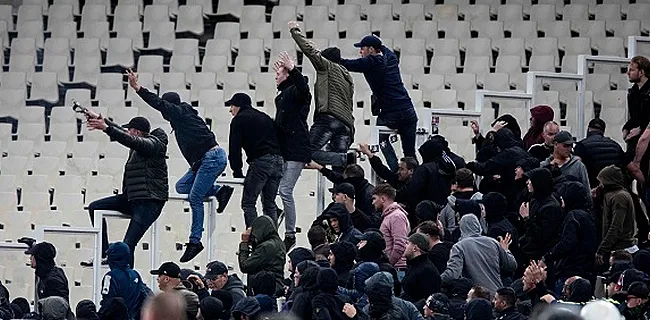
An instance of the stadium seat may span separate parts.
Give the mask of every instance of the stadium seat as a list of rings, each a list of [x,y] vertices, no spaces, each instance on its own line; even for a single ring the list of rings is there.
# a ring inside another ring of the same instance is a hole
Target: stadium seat
[[[16,71],[12,72],[0,73],[0,88],[5,89],[11,89],[26,90],[27,82],[26,72],[20,72]]]
[[[143,25],[142,32],[150,32],[158,27],[161,23],[165,23],[170,21],[170,10],[168,5],[161,4],[157,5],[149,5],[144,8],[144,14]]]
[[[288,28],[286,24],[290,21],[297,21],[297,11],[295,6],[289,5],[280,5],[278,6],[274,6],[271,14],[272,32],[281,32]]]
[[[240,34],[240,24],[233,22],[222,22],[216,24],[214,35],[214,39],[224,39],[230,41],[232,47],[238,48],[239,44]],[[288,34],[288,31],[285,33]]]
[[[524,39],[532,38],[536,38],[538,32],[537,21],[524,21],[508,20],[504,22],[504,30],[510,33],[512,38],[526,38]]]
[[[589,20],[589,6],[585,4],[575,4],[566,4],[562,9],[562,16],[564,21],[585,20]]]
[[[18,115],[18,119],[20,123],[44,123],[44,111],[45,111],[43,107],[35,106],[27,106],[20,109]]]
[[[170,61],[170,67],[169,72],[177,72],[184,73],[188,83],[191,83],[193,74],[196,72],[195,63],[195,57],[191,55],[173,55]]]
[[[445,74],[443,75],[451,74],[455,74],[456,72],[457,58],[454,56],[435,56],[431,62],[431,69],[430,73]]]
[[[58,84],[57,73],[51,72],[41,72],[32,79],[31,93],[29,99],[34,101],[43,100],[49,103],[54,104],[59,101],[59,88]]]
[[[601,4],[597,6],[595,16],[596,20],[608,21],[617,20],[621,20],[622,15],[621,10],[621,4]]]
[[[415,3],[409,4],[402,4],[393,8],[399,8],[399,19],[405,23],[405,27],[406,31],[412,31],[415,21],[425,21],[424,10],[424,5]]]
[[[124,108],[125,106],[124,90],[120,89],[105,89],[103,90],[98,90],[97,95],[96,93],[96,98],[99,102],[99,106],[110,109],[117,108]]]
[[[240,32],[250,32],[250,26],[262,22],[266,22],[266,7],[259,5],[250,5],[246,6],[243,6],[240,21]],[[219,6],[222,4],[220,2]]]
[[[9,72],[20,72],[26,74],[26,81],[31,84],[35,70],[35,62],[34,56],[30,55],[15,55],[11,57],[9,64]]]
[[[202,72],[194,75],[192,84],[191,89],[191,101],[199,101],[200,92],[204,90],[208,90],[217,89],[216,77],[216,73],[206,72]]]
[[[187,83],[186,78],[186,74],[182,72],[171,72],[169,73],[165,73],[161,74],[160,88],[160,92],[165,93],[163,92],[175,91],[186,90]]]
[[[438,31],[443,31],[445,35],[445,38],[453,38],[462,40],[463,39],[467,39],[471,37],[470,27],[470,23],[467,21],[454,21],[448,20],[450,21],[438,21]]]
[[[160,76],[163,72],[163,57],[156,55],[152,55],[150,56],[140,56],[138,62],[138,66],[137,71],[140,73],[149,73],[153,74],[153,83],[160,83]]]
[[[556,21],[556,9],[555,5],[547,4],[538,4],[530,7],[530,21]]]
[[[477,21],[490,21],[490,6],[483,4],[475,4],[473,5],[465,5],[459,6],[459,15],[463,17],[464,21],[468,21],[472,22]]]
[[[48,13],[48,18],[47,31],[51,31],[53,26],[59,23],[74,22],[73,9],[72,5],[66,4],[55,4],[51,6],[50,5]]]
[[[183,6],[179,6],[179,11],[177,20],[176,31],[178,33],[183,32],[187,32],[191,33],[195,35],[203,35],[204,31],[202,6],[191,6],[185,5]],[[219,6],[220,8],[221,4],[225,2],[221,2]]]
[[[505,4],[507,5],[502,5],[498,7],[497,17],[499,21],[523,21],[523,9],[521,5],[515,4]]]
[[[156,26],[156,28],[150,31],[150,35],[148,44],[147,49],[162,49],[169,52],[173,51],[173,47],[175,39],[175,28],[173,22],[162,22]]]
[[[235,71],[241,72],[254,73],[260,72],[260,68],[261,64],[259,56],[238,56],[235,62]]]
[[[470,57],[481,56],[488,57],[491,65],[493,65],[492,56],[492,48],[491,39],[487,38],[474,38],[470,39],[466,39],[460,43],[461,51],[465,51],[465,58]]]
[[[478,33],[479,38],[490,38],[493,40],[500,39],[504,37],[504,23],[501,21],[471,21],[470,24],[471,31]]]

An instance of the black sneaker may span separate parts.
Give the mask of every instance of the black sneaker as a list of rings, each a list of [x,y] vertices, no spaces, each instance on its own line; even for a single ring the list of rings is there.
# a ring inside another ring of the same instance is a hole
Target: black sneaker
[[[181,264],[182,263],[188,262],[190,261],[195,257],[204,249],[203,245],[199,242],[200,243],[187,243],[186,245],[186,249],[183,255],[180,259]]]
[[[80,266],[85,267],[93,267],[94,263],[94,260],[92,259],[89,260],[80,262]],[[108,265],[108,261],[107,258],[102,258],[101,265],[103,266]]]
[[[232,195],[234,190],[233,188],[229,186],[223,185],[217,192],[215,196],[216,196],[218,203],[217,213],[222,213],[225,209]]]
[[[357,152],[355,151],[351,151],[353,152],[348,152],[346,155],[346,165],[355,164],[357,160]]]
[[[285,235],[285,237],[283,241],[285,246],[286,252],[289,252],[292,247],[295,246],[296,242],[296,238],[295,235]]]

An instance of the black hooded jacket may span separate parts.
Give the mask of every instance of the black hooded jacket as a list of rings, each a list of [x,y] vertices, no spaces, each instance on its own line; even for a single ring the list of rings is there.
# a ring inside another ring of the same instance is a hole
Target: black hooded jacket
[[[401,286],[398,280],[397,271],[389,261],[388,258],[384,252],[386,245],[382,235],[377,231],[368,231],[365,233],[373,232],[378,235],[367,240],[367,243],[361,248],[357,250],[357,266],[364,262],[373,262],[377,264],[380,270],[388,273],[392,275],[395,295],[399,296],[401,293]]]
[[[348,320],[347,316],[343,312],[343,307],[345,303],[337,293],[337,275],[335,270],[328,268],[324,268],[319,271],[317,278],[317,284],[320,290],[320,292],[312,300],[312,319],[317,320]]]
[[[198,115],[198,111],[190,105],[180,101],[180,97],[177,93],[169,92],[164,94],[162,99],[142,86],[137,93],[149,105],[160,112],[165,120],[169,121],[182,154],[192,169],[198,169],[205,153],[217,145],[215,136],[202,118]]]
[[[338,279],[338,286],[343,287],[347,287],[348,289],[352,289],[348,284],[352,277],[352,270],[354,266],[354,260],[356,256],[356,247],[351,243],[346,241],[342,242],[337,242],[330,245],[330,250],[332,255],[334,255],[335,259],[334,265],[331,267],[336,271]]]
[[[340,232],[337,242],[349,242],[355,245],[360,241],[355,237],[363,234],[353,226],[350,218],[350,214],[344,204],[340,203],[334,203],[329,206],[327,211],[323,215],[323,217],[328,218],[337,218]]]
[[[281,153],[274,122],[267,114],[252,107],[248,106],[240,106],[240,110],[233,118],[230,124],[229,139],[229,153],[228,158],[234,177],[243,177],[242,169],[243,165],[242,154],[242,149],[245,151],[248,164],[252,163],[256,159],[266,155],[280,155]]]
[[[519,262],[522,257],[519,241],[519,234],[517,228],[505,217],[508,203],[506,198],[502,194],[496,193],[489,193],[483,196],[482,200],[485,210],[485,220],[487,224],[487,236],[499,240],[499,237],[505,238],[507,233],[511,235],[512,242],[509,248],[512,253]],[[504,273],[502,270],[502,278]]]
[[[403,299],[412,302],[417,305],[423,305],[424,300],[434,293],[440,292],[441,281],[439,272],[435,265],[430,260],[427,253],[423,253],[419,256],[411,259],[407,259],[407,269],[404,277],[402,281],[403,291],[401,297]]]
[[[472,142],[476,147],[476,160],[480,162],[486,161],[494,156],[499,152],[494,141],[494,131],[489,131],[484,138],[482,135],[472,138]],[[497,118],[492,124],[493,126],[496,122],[503,121],[507,123],[505,127],[513,133],[514,138],[520,142],[520,145],[523,149],[523,142],[521,139],[521,130],[516,119],[511,114],[504,114]]]
[[[527,173],[534,189],[532,198],[529,204],[529,217],[525,224],[525,233],[520,239],[520,245],[523,252],[527,255],[529,259],[539,259],[547,253],[558,241],[564,214],[560,204],[552,194],[553,183],[551,174],[549,170],[544,168],[536,168]]]
[[[288,78],[278,85],[279,94],[275,98],[276,111],[275,122],[277,131],[277,135],[282,155],[285,161],[295,161],[307,163],[311,158],[309,131],[307,123],[307,119],[310,109],[311,95],[306,77],[304,77],[296,67],[289,72]]]
[[[567,302],[580,303],[587,303],[593,299],[593,291],[594,289],[589,280],[582,278],[578,278],[573,281],[569,287],[569,294],[566,298]]]
[[[453,161],[448,157],[443,157],[444,145],[438,141],[432,140],[427,140],[419,149],[423,162],[414,172],[410,181],[404,188],[398,191],[395,201],[406,204],[408,208],[414,209],[422,200],[430,200],[442,205],[446,204],[448,195],[450,194],[451,181],[455,175],[456,167]]]
[[[43,299],[48,297],[57,296],[64,298],[67,301],[69,301],[69,289],[68,280],[63,270],[55,265],[54,259],[56,255],[56,250],[51,244],[41,243],[34,246],[41,246],[33,255],[36,261],[35,273],[37,277],[37,281],[36,285],[38,298]]]
[[[349,183],[355,188],[355,207],[370,216],[374,212],[376,211],[372,203],[372,193],[374,186],[368,182],[368,180],[363,177],[344,177],[341,173],[335,172],[327,168],[323,167],[320,171],[329,181],[336,185],[342,183]]]
[[[554,262],[555,275],[559,278],[564,278],[574,276],[580,276],[586,278],[590,278],[594,271],[594,258],[598,244],[597,240],[595,220],[591,212],[591,198],[585,195],[582,185],[578,182],[574,182],[565,186],[561,191],[563,195],[565,216],[561,227],[559,240],[549,251],[544,257],[547,263]]]
[[[298,319],[307,320],[311,320],[313,311],[311,303],[312,300],[319,292],[317,280],[319,271],[319,267],[309,267],[301,273],[298,284],[300,291],[293,300],[291,311]]]

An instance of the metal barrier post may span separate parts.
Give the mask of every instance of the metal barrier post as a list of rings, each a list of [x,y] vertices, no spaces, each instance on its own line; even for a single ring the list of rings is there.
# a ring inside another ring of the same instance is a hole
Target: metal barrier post
[[[528,111],[531,107],[532,95],[533,94],[514,91],[503,91],[503,92],[487,90],[477,90],[475,98],[475,111],[477,110],[481,112],[485,98],[494,98],[508,100],[513,100],[524,101]],[[527,121],[522,124],[522,130],[524,129],[523,125],[527,125]],[[485,124],[481,123],[479,126],[484,127]]]

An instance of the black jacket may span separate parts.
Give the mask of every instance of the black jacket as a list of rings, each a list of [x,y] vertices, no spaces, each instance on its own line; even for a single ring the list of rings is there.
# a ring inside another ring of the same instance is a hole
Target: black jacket
[[[160,112],[165,120],[169,121],[181,152],[186,160],[193,169],[197,170],[205,153],[217,145],[215,136],[202,118],[198,115],[198,111],[190,105],[186,103],[181,103],[179,98],[173,103],[160,99],[156,94],[149,91],[142,86],[137,93],[149,105]]]
[[[646,82],[642,88],[639,88],[637,84],[628,89],[627,99],[628,109],[628,121],[624,124],[623,129],[629,130],[638,127],[643,131],[647,127],[650,122],[650,83]]]
[[[307,123],[307,119],[310,109],[311,95],[306,77],[304,77],[296,67],[290,71],[287,79],[278,85],[279,94],[275,98],[276,111],[275,124],[276,122],[277,133],[282,155],[285,161],[309,162],[311,157],[309,131]]]
[[[312,319],[313,310],[311,304],[312,300],[318,293],[317,277],[320,269],[316,267],[312,267],[306,269],[300,276],[298,289],[300,289],[293,301],[291,309],[291,313],[295,315],[298,319],[307,320]]]
[[[42,299],[53,296],[58,296],[63,298],[67,301],[69,301],[69,291],[68,280],[63,269],[52,265],[51,269],[42,272],[42,276],[38,276],[38,269],[37,272],[37,291],[39,299]]]
[[[512,307],[506,309],[500,312],[496,311],[495,312],[496,320],[524,320],[528,318],[526,317],[519,312],[516,307],[512,306]]]
[[[335,184],[345,183],[349,183],[353,185],[355,190],[355,207],[369,215],[376,211],[372,203],[372,191],[375,187],[367,181],[364,177],[345,177],[341,174],[333,171],[324,167],[320,171],[329,181]]]
[[[323,218],[338,218],[339,228],[340,232],[336,242],[349,242],[355,245],[360,241],[355,237],[363,234],[353,226],[350,218],[350,214],[346,207],[341,203],[332,203],[322,215]]]
[[[550,171],[544,168],[538,168],[529,172],[528,175],[533,186],[534,190],[529,206],[529,217],[525,224],[525,234],[521,237],[519,241],[522,251],[527,255],[529,259],[539,259],[547,253],[558,241],[562,223],[564,219],[564,214],[560,204],[552,194],[552,179]]]
[[[601,170],[607,166],[612,165],[620,166],[623,162],[624,158],[624,152],[619,144],[608,137],[606,137],[600,132],[596,131],[588,132],[587,137],[576,144],[574,148],[574,155],[579,156],[586,167],[591,188],[597,187],[599,183],[596,177]]]
[[[354,212],[350,213],[350,219],[353,226],[358,230],[363,233],[366,229],[373,228],[374,228],[372,221],[368,215],[367,215],[362,211],[358,209],[360,208],[355,208],[356,210]]]
[[[344,320],[348,319],[343,312],[344,301],[341,298],[337,293],[337,280],[336,271],[328,268],[324,268],[319,271],[317,281],[320,292],[312,300],[312,319],[317,320]]]
[[[407,182],[400,181],[398,175],[385,165],[383,163],[381,159],[377,156],[373,156],[368,159],[372,169],[377,175],[380,178],[397,190],[401,190],[405,188]]]
[[[431,200],[441,205],[445,205],[450,192],[451,181],[454,176],[456,171],[456,167],[453,161],[448,157],[443,157],[444,146],[433,140],[428,140],[418,149],[424,162],[414,172],[412,177],[409,182],[404,188],[398,191],[395,201],[406,205],[413,210],[407,212],[413,212],[418,203],[424,200]]]
[[[421,300],[425,300],[432,294],[440,291],[441,282],[439,271],[431,261],[426,253],[425,253],[417,257],[411,259],[407,259],[407,264],[408,268],[402,281],[402,285],[403,291],[401,297],[403,299],[415,303]]]
[[[444,241],[446,242],[441,242],[437,244],[432,247],[428,254],[430,260],[434,265],[439,272],[443,272],[446,268],[449,258],[451,249],[454,243]]]
[[[229,157],[230,166],[235,177],[243,177],[242,168],[243,166],[241,149],[243,149],[246,153],[248,163],[262,156],[269,154],[280,154],[280,148],[277,137],[273,120],[266,114],[252,107],[241,107],[238,113],[232,120],[230,125],[229,142]]]
[[[528,151],[529,154],[540,161],[541,162],[549,158],[553,153],[553,147],[549,147],[545,144],[544,143],[540,144],[536,144],[531,146]]]
[[[168,173],[166,161],[166,155],[168,139],[167,135],[162,129],[158,128],[149,133],[141,137],[133,136],[124,131],[116,124],[107,120],[108,127],[105,131],[110,138],[127,147],[130,149],[124,172],[122,192],[127,195],[128,201],[139,200],[159,200],[166,201],[168,198]]]

